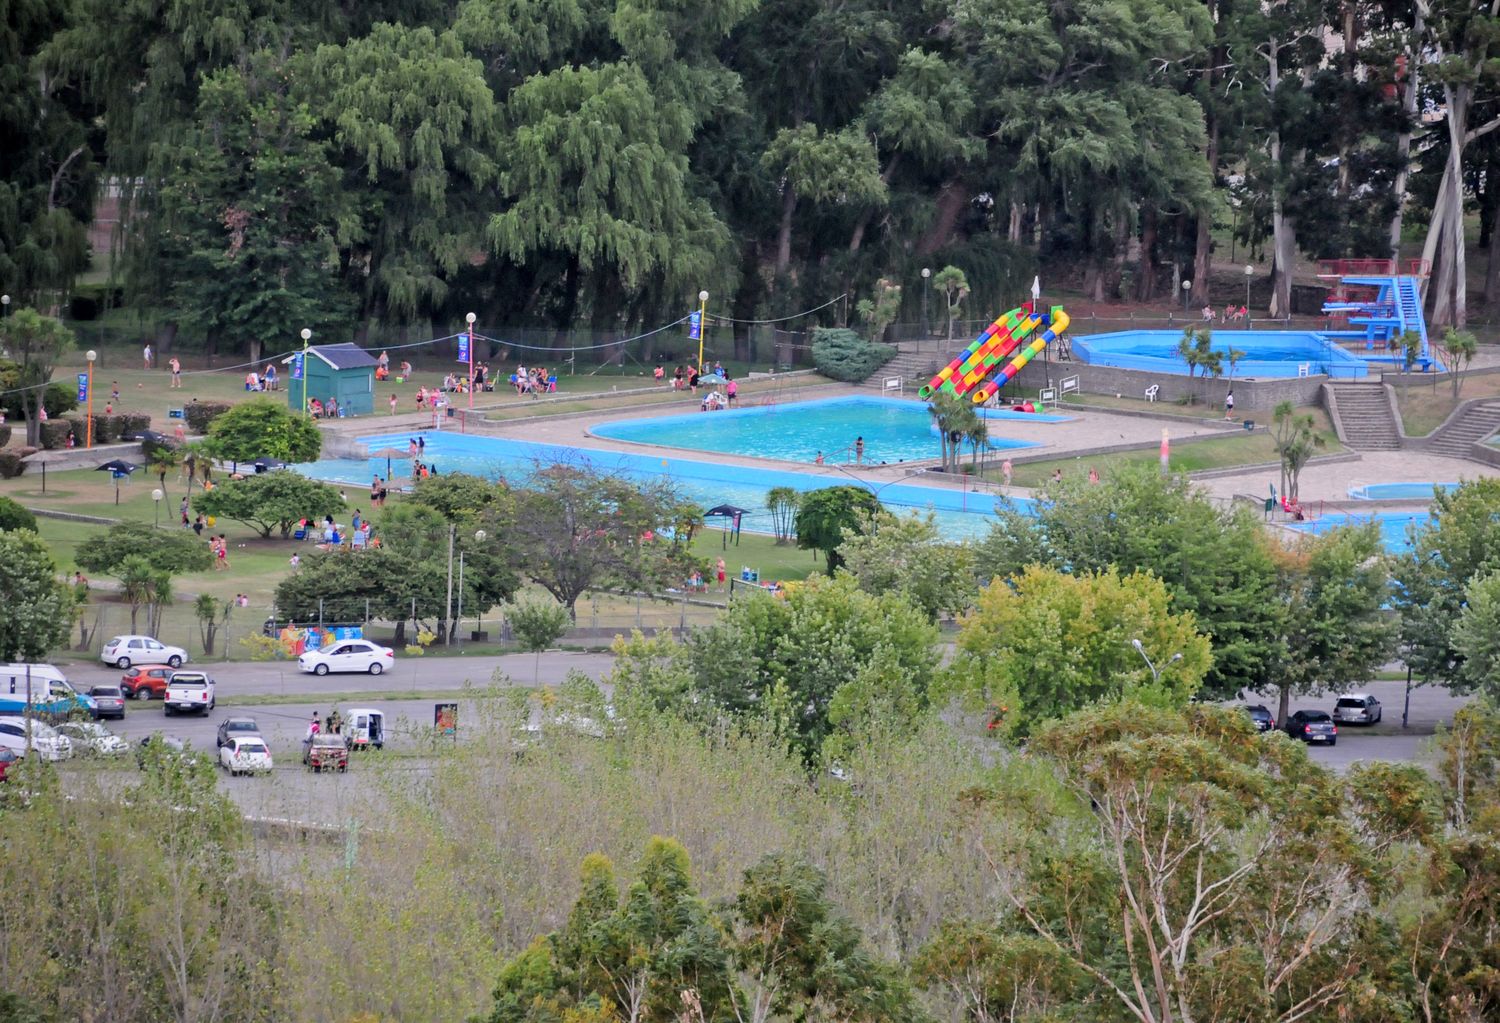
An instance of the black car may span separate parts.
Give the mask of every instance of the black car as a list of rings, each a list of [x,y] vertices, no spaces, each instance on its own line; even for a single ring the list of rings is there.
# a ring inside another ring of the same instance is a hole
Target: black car
[[[1330,746],[1336,745],[1337,737],[1337,727],[1332,718],[1327,712],[1315,710],[1299,710],[1290,715],[1285,723],[1284,729],[1289,736],[1310,743],[1325,743]]]
[[[113,684],[92,686],[88,694],[95,699],[95,709],[94,716],[98,719],[110,718],[123,719],[125,715],[125,695],[121,686]]]
[[[1248,705],[1243,708],[1258,731],[1262,733],[1275,729],[1275,718],[1264,705]]]
[[[251,717],[240,715],[233,715],[223,720],[217,730],[216,747],[221,748],[229,743],[232,738],[251,735],[260,735],[260,730],[256,721]]]

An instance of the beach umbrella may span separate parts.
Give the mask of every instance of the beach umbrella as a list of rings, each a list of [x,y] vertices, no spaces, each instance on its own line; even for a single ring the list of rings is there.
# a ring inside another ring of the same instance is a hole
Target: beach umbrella
[[[370,453],[369,458],[385,458],[387,462],[387,470],[386,477],[389,482],[392,468],[391,463],[392,458],[411,458],[409,449],[389,446]]]
[[[123,477],[127,477],[138,468],[134,463],[121,459],[113,459],[95,468],[98,471],[111,471],[115,484],[115,504],[119,505],[119,480]]]
[[[709,509],[704,513],[704,517],[722,517],[731,520],[732,529],[738,543],[741,522],[742,516],[746,515],[748,510],[727,504],[722,504]],[[728,528],[722,535],[721,544],[721,549],[727,549]]]
[[[69,454],[64,451],[42,451],[25,458],[26,465],[41,465],[42,492],[46,494],[47,484],[47,464],[55,462],[64,462],[69,460]]]
[[[706,385],[721,385],[727,383],[727,379],[723,375],[714,373],[699,376],[698,380],[699,386]]]

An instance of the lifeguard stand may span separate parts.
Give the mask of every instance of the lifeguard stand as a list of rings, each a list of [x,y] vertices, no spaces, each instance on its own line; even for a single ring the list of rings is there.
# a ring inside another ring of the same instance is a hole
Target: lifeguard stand
[[[1320,331],[1331,340],[1364,342],[1365,350],[1388,349],[1393,339],[1406,331],[1415,332],[1421,340],[1416,363],[1425,372],[1432,362],[1421,298],[1421,282],[1428,274],[1428,264],[1421,260],[1408,261],[1404,267],[1390,259],[1328,260],[1319,262],[1319,278],[1334,281],[1330,298],[1323,306],[1324,313],[1334,319],[1343,320],[1349,329]],[[1393,356],[1396,361],[1404,361],[1402,356]]]

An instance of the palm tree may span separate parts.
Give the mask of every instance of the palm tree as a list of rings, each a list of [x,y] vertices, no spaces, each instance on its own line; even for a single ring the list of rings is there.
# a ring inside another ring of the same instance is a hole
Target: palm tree
[[[178,449],[162,445],[153,445],[151,452],[147,457],[148,469],[158,475],[160,486],[164,494],[167,492],[165,479],[168,473],[180,465],[183,458],[182,454]]]
[[[974,421],[970,427],[964,431],[964,441],[971,446],[971,470],[975,467],[982,448],[987,445],[988,437],[987,420],[976,413],[973,417]]]
[[[960,452],[959,443],[979,418],[972,402],[965,398],[947,391],[939,391],[929,402],[929,412],[934,420],[940,435],[943,471],[956,471]]]

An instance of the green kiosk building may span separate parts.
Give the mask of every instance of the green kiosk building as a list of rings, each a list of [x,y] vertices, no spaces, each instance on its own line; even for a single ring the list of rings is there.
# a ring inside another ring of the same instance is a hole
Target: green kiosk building
[[[305,409],[308,399],[317,399],[326,406],[330,398],[336,399],[342,414],[353,416],[373,414],[376,359],[366,351],[351,343],[307,347],[305,360],[299,351],[284,362],[289,365],[286,391],[290,408],[299,411]]]

